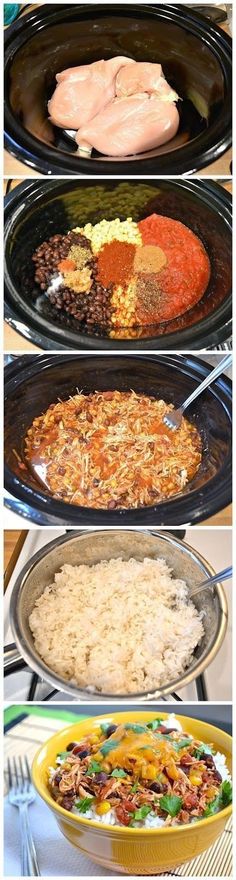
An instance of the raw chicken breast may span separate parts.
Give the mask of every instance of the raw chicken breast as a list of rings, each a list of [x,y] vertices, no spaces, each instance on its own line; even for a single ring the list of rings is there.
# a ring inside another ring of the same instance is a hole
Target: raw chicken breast
[[[119,71],[116,77],[116,93],[117,97],[123,97],[144,92],[157,94],[161,100],[170,101],[178,101],[178,94],[170,87],[165,78],[160,64],[144,62],[136,62],[131,69],[128,65],[124,65]]]
[[[103,60],[91,64],[67,69],[56,75],[57,85],[54,93],[48,104],[48,108],[51,121],[59,127],[75,130],[88,122],[115,97],[115,82],[117,73],[123,64],[127,66],[135,63],[130,59],[122,56],[118,56],[107,61]]]
[[[149,63],[147,62],[135,62],[135,66],[131,69],[125,64],[117,74],[116,79],[116,93],[117,97],[123,97],[139,93],[147,92],[150,93],[157,90],[159,86],[160,79],[162,75],[162,68],[160,64]]]
[[[163,102],[154,94],[143,93],[121,98],[116,98],[102,111],[87,124],[79,129],[76,136],[76,141],[82,150],[89,151],[93,147],[101,153],[110,156],[125,156],[150,150],[167,142],[176,134],[179,124],[179,115],[175,104]]]

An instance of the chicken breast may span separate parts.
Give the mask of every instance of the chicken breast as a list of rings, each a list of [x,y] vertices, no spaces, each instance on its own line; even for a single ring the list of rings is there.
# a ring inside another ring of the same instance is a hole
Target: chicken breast
[[[178,101],[178,95],[169,85],[164,76],[161,65],[147,62],[135,62],[131,68],[127,65],[122,66],[116,77],[116,93],[117,97],[124,97],[144,92],[157,94],[161,100],[170,101]]]
[[[57,85],[53,95],[48,104],[48,109],[51,121],[59,127],[75,130],[86,124],[115,97],[115,86],[116,76],[123,63],[127,68],[136,62],[124,56],[118,56],[111,59],[98,61],[91,64],[67,69],[56,75]]]
[[[136,93],[141,93],[146,92],[150,93],[156,91],[159,85],[160,79],[162,75],[162,69],[161,65],[147,62],[135,62],[131,70],[126,63],[117,74],[116,79],[116,93],[117,97],[123,97],[132,95]]]
[[[121,98],[116,98],[87,124],[79,129],[76,135],[76,141],[81,149],[89,152],[92,147],[103,154],[111,156],[125,156],[139,153],[153,149],[169,141],[177,132],[179,124],[179,115],[175,104],[161,101],[155,94],[140,93],[132,96]]]

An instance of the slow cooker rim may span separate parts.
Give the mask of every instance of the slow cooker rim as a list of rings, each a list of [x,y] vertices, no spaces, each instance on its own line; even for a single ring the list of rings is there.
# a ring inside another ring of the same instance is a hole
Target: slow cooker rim
[[[53,148],[41,147],[41,142],[31,135],[19,124],[5,99],[5,113],[6,127],[10,129],[5,136],[5,145],[7,150],[26,164],[44,174],[65,172],[69,175],[78,174],[78,159],[63,153],[58,154]],[[230,147],[232,142],[231,131],[231,86],[224,104],[223,120],[216,120],[211,127],[199,136],[202,144],[199,162],[199,156],[195,167],[192,147],[199,138],[196,138],[184,145],[185,173],[194,173],[216,159]],[[168,173],[169,154],[164,154],[156,159],[136,159],[122,162],[122,173],[142,172]],[[185,6],[165,4],[165,8],[161,5],[153,7],[142,3],[138,8],[153,15],[158,14],[165,18],[165,10],[172,14],[173,12],[181,17],[184,9],[184,17],[197,26],[201,32],[206,28],[206,20],[198,13],[194,13]],[[55,12],[51,4],[32,13],[26,14],[23,19],[19,19],[7,29],[5,40],[6,50],[11,40],[11,36],[19,33],[32,15],[37,20],[37,12],[43,20]],[[214,27],[207,21],[208,34],[212,37],[212,50],[215,55],[215,40],[216,34],[221,47],[222,52],[226,57],[227,64],[232,68],[231,55],[232,39],[214,24]],[[116,173],[121,174],[118,162],[94,159],[89,169],[90,175]],[[175,173],[182,174],[182,146],[171,152],[172,167],[176,157],[176,164]],[[79,159],[81,175],[88,173],[88,164],[86,160]],[[71,10],[71,5],[66,4],[61,7],[62,12]],[[218,133],[217,146],[211,144],[212,139]],[[16,133],[23,143],[21,148],[15,139]],[[75,4],[74,10],[84,8],[83,4]],[[100,12],[108,7],[107,3],[99,7]],[[8,56],[5,52],[5,67],[8,67]],[[97,7],[93,4],[89,9],[97,11]],[[222,135],[222,121],[225,129]],[[11,47],[10,54],[10,60],[13,56]],[[118,4],[112,5],[119,10]],[[133,4],[129,9],[136,9]],[[222,58],[220,62],[222,68]]]
[[[10,615],[13,633],[19,652],[24,656],[25,643],[17,612],[21,591],[24,587],[25,580],[35,565],[50,553],[55,548],[85,534],[83,529],[75,530],[71,534],[61,535],[51,541],[45,546],[36,551],[30,561],[26,562],[16,580],[11,597],[10,608]],[[182,680],[182,687],[206,669],[217,653],[225,637],[228,619],[228,605],[225,590],[219,581],[217,592],[220,611],[216,640],[210,644],[207,654],[203,656],[198,664],[197,659],[192,670],[186,669],[184,676],[180,679],[175,679],[163,688],[159,688],[150,693],[153,699],[159,691],[160,696],[175,690]],[[184,549],[187,556],[194,554],[196,561],[201,563],[206,573],[213,573],[212,566],[198,550],[167,531],[163,532],[150,529],[144,529],[151,537],[158,538],[169,544],[177,544],[180,549]],[[25,653],[26,661],[34,660],[35,669],[40,675],[40,669],[48,674],[54,686],[64,681],[39,657],[35,659],[34,653],[28,643]],[[121,699],[126,700],[125,695],[103,694],[102,701],[109,699],[113,700]],[[146,691],[128,695],[132,700],[149,696]],[[72,686],[71,690],[64,691],[70,693],[87,693],[84,689]],[[105,530],[99,527],[95,531],[112,534],[112,530]],[[85,535],[95,534],[88,529]],[[139,527],[137,531],[143,533],[143,529]],[[127,528],[123,531],[133,531]],[[65,680],[65,685],[71,683]],[[95,691],[92,696],[97,696]],[[206,662],[208,655],[210,659]]]
[[[47,320],[35,312],[31,304],[21,302],[21,297],[8,272],[5,260],[5,277],[4,290],[6,295],[4,313],[5,321],[25,338],[29,339],[45,350],[73,350],[77,347],[82,349],[115,351],[110,338],[90,336],[78,331],[77,337],[78,341],[77,345],[71,338],[64,345],[62,340],[64,329],[50,325],[47,333]],[[191,327],[162,336],[162,335],[145,337],[141,340],[116,340],[116,347],[118,351],[140,350],[140,343],[146,351],[152,345],[163,351],[167,346],[169,350],[193,347],[197,350],[207,342],[208,346],[224,341],[232,334],[232,295],[230,290],[226,299],[222,302],[211,316],[213,325],[209,334],[209,321],[208,316],[202,319]],[[174,180],[174,186],[196,193],[200,200],[207,203],[207,194],[210,194],[212,205],[220,213],[223,220],[232,233],[232,196],[214,180]],[[18,201],[18,197],[25,193],[30,202],[35,192],[44,195],[57,190],[66,181],[56,180],[40,180],[30,181],[25,180],[5,197],[5,221],[4,244],[8,238],[8,222],[10,222],[12,205]],[[25,315],[32,323],[29,328],[24,321]],[[218,329],[215,325],[218,321],[222,321],[222,326]],[[13,302],[15,296],[18,302]],[[12,234],[12,225],[9,233]]]
[[[180,525],[187,522],[194,524],[211,516],[221,510],[231,502],[232,492],[231,447],[224,464],[224,482],[220,495],[216,475],[200,490],[194,490],[188,494],[177,496],[159,504],[145,508],[105,510],[81,507],[56,500],[49,495],[47,496],[38,490],[33,489],[25,484],[13,474],[4,461],[4,484],[7,492],[24,502],[29,506],[37,504],[38,508],[43,512],[45,508],[45,498],[47,503],[46,515],[63,518],[63,522],[84,525],[97,525],[97,515],[102,525],[106,525],[108,516],[111,523],[122,525],[122,520],[128,524],[149,524],[154,526],[156,517],[158,517],[157,525]],[[85,355],[64,354],[63,356],[45,355],[23,356],[5,367],[5,375],[9,376],[9,393],[15,386],[15,379],[21,371],[21,382],[32,377],[32,373],[38,373],[38,363],[40,358],[42,369],[53,366],[56,357],[57,363],[78,359],[85,359]],[[162,362],[176,365],[178,369],[185,363],[185,356],[179,355],[159,355],[153,356],[129,354],[125,358],[140,361]],[[232,382],[224,374],[214,382],[215,386],[223,385],[227,400],[227,407],[225,401],[220,401],[232,424]],[[188,368],[192,370],[198,367],[198,374],[207,375],[210,371],[210,366],[199,358],[191,358],[191,353],[188,357]],[[213,393],[213,386],[207,390]],[[109,357],[116,357],[109,353]],[[209,485],[211,490],[209,499]],[[198,505],[194,504],[196,500]]]

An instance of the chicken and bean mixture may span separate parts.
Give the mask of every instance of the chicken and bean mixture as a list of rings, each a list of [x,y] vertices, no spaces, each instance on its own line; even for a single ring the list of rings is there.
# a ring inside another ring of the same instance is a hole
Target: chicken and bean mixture
[[[78,393],[66,400],[51,404],[45,413],[35,418],[27,433],[25,444],[26,458],[36,474],[47,486],[53,496],[69,503],[94,508],[112,509],[119,508],[134,508],[153,505],[180,493],[198,471],[202,457],[202,442],[196,426],[183,417],[179,431],[170,431],[163,423],[163,415],[172,410],[174,405],[131,391],[123,392],[115,390],[90,393]]]
[[[206,744],[194,738],[186,731],[182,731],[178,722],[170,717],[166,722],[159,718],[148,722],[116,724],[104,722],[93,732],[77,742],[68,742],[67,749],[56,757],[56,768],[50,768],[48,785],[53,798],[60,806],[82,818],[91,819],[114,825],[122,825],[130,828],[172,826],[189,824],[210,816],[227,806],[232,801],[232,787],[224,755],[215,751],[214,744]]]

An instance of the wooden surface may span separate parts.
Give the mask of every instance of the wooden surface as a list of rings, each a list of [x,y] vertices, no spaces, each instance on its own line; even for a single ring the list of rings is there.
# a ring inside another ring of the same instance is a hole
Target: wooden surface
[[[27,534],[27,530],[5,530],[4,533],[4,592],[6,589],[12,573],[20,552],[25,540]]]

